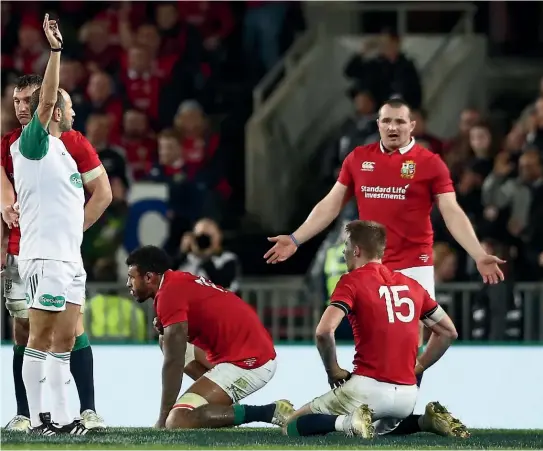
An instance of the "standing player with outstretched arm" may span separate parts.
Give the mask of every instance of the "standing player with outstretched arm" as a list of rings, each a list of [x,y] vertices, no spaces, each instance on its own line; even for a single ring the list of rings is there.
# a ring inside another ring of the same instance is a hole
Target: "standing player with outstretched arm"
[[[24,352],[22,373],[28,399],[31,424],[29,432],[45,435],[64,433],[82,436],[89,430],[68,411],[68,393],[71,382],[70,357],[85,292],[86,277],[80,251],[84,227],[95,221],[103,211],[86,214],[83,181],[76,162],[63,138],[63,133],[71,130],[74,114],[70,97],[66,92],[58,90],[60,58],[62,39],[57,24],[45,15],[43,27],[52,50],[41,87],[32,94],[30,101],[31,120],[11,147],[15,188],[19,202],[21,236],[19,254],[19,273],[25,284],[30,326],[28,344]],[[44,379],[51,388],[51,410],[44,407]],[[103,167],[99,165],[88,175],[88,179],[97,178],[103,175]],[[53,411],[54,423],[48,410]]]
[[[250,406],[237,404],[240,400],[261,389],[272,379],[276,370],[276,353],[270,336],[251,307],[236,295],[205,279],[189,273],[169,270],[171,263],[164,250],[154,246],[145,246],[131,253],[127,259],[128,271],[127,285],[135,298],[141,303],[152,297],[157,317],[156,328],[163,333],[160,340],[164,358],[162,372],[162,400],[156,427],[172,429],[187,428],[218,428],[254,422],[264,422],[283,426],[294,410],[288,401],[282,400],[263,406]],[[215,366],[206,372],[178,399],[184,370],[187,364],[188,342],[206,352],[209,363]]]
[[[328,194],[315,206],[305,222],[292,235],[280,235],[269,239],[275,245],[263,256],[272,264],[284,261],[292,256],[299,246],[325,229],[336,218],[347,201],[354,195],[358,205],[359,219],[376,221],[384,225],[387,231],[387,245],[382,262],[391,270],[400,272],[414,279],[424,287],[431,297],[435,300],[435,288],[433,262],[433,232],[430,217],[432,206],[436,203],[451,234],[475,261],[484,282],[494,284],[503,279],[503,274],[498,265],[505,262],[492,255],[488,255],[482,247],[468,218],[457,202],[449,171],[439,156],[417,144],[411,135],[416,124],[412,120],[409,106],[400,99],[386,101],[379,111],[378,124],[381,142],[354,148],[344,161],[337,181]],[[415,417],[408,427],[402,429],[402,433],[419,432]]]
[[[412,279],[389,269],[380,262],[385,250],[386,232],[382,225],[369,221],[353,221],[346,226],[345,258],[349,273],[343,275],[332,294],[330,306],[326,309],[316,330],[317,344],[332,390],[301,408],[290,418],[286,431],[288,435],[317,435],[337,431],[368,438],[389,432],[396,422],[409,416],[415,407],[418,393],[415,374],[433,365],[446,351],[457,335],[454,325],[442,308],[433,300],[422,286]],[[354,374],[339,367],[336,356],[334,333],[346,314],[349,318],[355,340]],[[422,427],[429,432],[438,432],[439,424],[449,421],[448,415],[438,413],[431,402],[421,420]],[[419,318],[432,332],[427,348],[417,361]],[[464,426],[458,423],[457,428],[467,434]]]
[[[1,194],[2,202],[2,216],[9,229],[8,234],[6,266],[3,277],[6,306],[13,319],[14,350],[13,365],[13,372],[17,410],[17,414],[7,425],[5,429],[15,431],[26,431],[30,424],[28,402],[22,376],[22,369],[24,350],[27,344],[29,331],[28,308],[25,298],[25,286],[19,275],[18,264],[20,230],[18,226],[19,214],[14,209],[16,194],[13,187],[13,165],[10,149],[19,139],[22,131],[20,127],[2,136],[1,149],[1,164],[0,175],[2,183]],[[76,162],[79,171],[82,175],[83,184],[90,197],[87,203],[85,215],[89,218],[88,225],[106,209],[111,200],[111,189],[108,179],[95,150],[84,136],[73,130],[63,132],[60,138]],[[84,425],[89,429],[101,428],[105,427],[103,419],[96,413],[93,374],[93,355],[88,337],[84,330],[82,312],[78,319],[75,342],[70,359],[70,368],[79,394],[81,418]],[[30,101],[32,93],[41,86],[43,79],[38,75],[24,75],[17,80],[13,95],[16,116],[22,126],[26,126],[30,121]]]

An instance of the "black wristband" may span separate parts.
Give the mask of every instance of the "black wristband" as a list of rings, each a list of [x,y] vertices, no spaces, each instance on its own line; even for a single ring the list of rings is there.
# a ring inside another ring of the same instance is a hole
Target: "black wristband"
[[[60,52],[64,49],[62,47],[60,48],[52,48],[50,49],[52,53],[53,52]]]

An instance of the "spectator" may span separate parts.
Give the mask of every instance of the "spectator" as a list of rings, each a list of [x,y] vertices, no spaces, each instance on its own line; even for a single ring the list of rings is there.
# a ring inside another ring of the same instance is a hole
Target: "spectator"
[[[124,87],[126,98],[131,106],[145,113],[155,122],[158,118],[158,107],[161,84],[161,80],[153,69],[155,63],[149,49],[139,46],[134,46],[129,49],[128,53],[127,68],[121,75],[121,82]]]
[[[243,21],[243,44],[245,59],[245,64],[252,81],[256,82],[261,76],[269,71],[279,61],[281,54],[281,49],[280,36],[285,20],[288,7],[288,3],[283,1],[248,1],[246,4],[246,9]],[[259,70],[261,66],[263,71]]]
[[[108,118],[104,115],[91,115],[87,121],[87,138],[97,150],[101,161],[108,174],[112,190],[113,200],[99,220],[85,233],[82,248],[83,259],[91,280],[113,282],[118,280],[116,255],[122,244],[128,211],[127,200],[127,192],[128,184],[124,159],[117,149],[111,147],[107,144],[108,130]]]
[[[208,218],[205,218],[198,221],[191,232],[184,234],[180,244],[180,252],[177,264],[179,270],[188,272],[208,279],[214,283],[238,294],[240,293],[239,281],[241,274],[238,257],[234,253],[224,250],[222,241],[223,239],[221,230],[216,222]]]
[[[214,2],[213,1],[195,1],[183,3],[179,3],[179,12],[181,21],[194,27],[198,30],[203,39],[203,45],[206,51],[210,52],[214,52],[220,48],[231,33],[234,27],[234,20],[229,5],[224,2]],[[157,17],[160,12],[157,8]]]
[[[88,22],[81,28],[79,39],[84,46],[83,53],[87,70],[92,73],[94,72],[103,71],[113,74],[118,70],[121,54],[121,48],[117,45],[111,43],[110,39],[108,23],[101,20],[93,20]]]
[[[104,114],[93,114],[87,119],[86,128],[86,136],[89,141],[97,151],[100,159],[108,175],[113,193],[117,193],[117,198],[125,198],[126,196],[122,194],[128,189],[129,185],[126,163],[124,156],[124,149],[111,145],[108,138],[109,126],[109,122],[108,117]]]
[[[49,56],[49,50],[43,39],[42,25],[34,16],[29,14],[23,18],[18,33],[18,44],[14,52],[11,56],[7,56],[3,55],[2,62],[3,68],[11,68],[21,74],[27,74],[34,73],[41,74],[44,72]]]
[[[469,164],[473,171],[478,174],[484,179],[492,170],[493,164],[493,159],[500,149],[500,144],[497,138],[493,133],[489,124],[485,122],[481,121],[473,125],[469,132],[469,138],[470,150],[473,155]]]
[[[112,143],[119,137],[123,110],[123,105],[121,100],[114,93],[113,79],[107,73],[103,72],[95,72],[90,75],[89,81],[87,87],[87,93],[88,101],[81,109],[82,120],[85,121],[90,114],[98,113],[107,115],[109,122],[108,131],[109,129],[109,139]]]
[[[461,111],[458,131],[457,135],[444,146],[444,158],[450,170],[453,180],[457,180],[470,157],[469,140],[469,132],[472,126],[481,120],[481,115],[479,111],[473,108],[468,107]]]
[[[330,176],[336,178],[341,164],[345,158],[356,146],[363,145],[373,142],[379,139],[377,132],[377,122],[376,105],[371,93],[357,85],[355,85],[348,90],[348,94],[352,101],[354,113],[341,127],[339,134],[339,138],[335,139],[326,151],[322,164],[322,172],[323,178],[327,180]]]
[[[211,131],[203,110],[200,104],[193,100],[187,100],[180,105],[177,114],[174,119],[175,127],[180,136],[183,154],[183,158],[189,174],[194,176],[207,165],[205,164],[210,161],[218,149],[220,140],[219,134]]]
[[[438,138],[427,131],[427,112],[423,109],[414,109],[412,112],[412,118],[415,122],[415,127],[412,134],[419,144],[439,155],[443,155],[443,142]]]
[[[172,256],[176,254],[183,233],[190,230],[195,221],[202,217],[211,200],[210,200],[208,187],[204,180],[200,180],[188,173],[182,153],[178,135],[174,129],[166,129],[158,134],[158,147],[159,161],[151,171],[149,179],[156,182],[168,184],[168,217],[170,221],[170,232],[165,248]]]
[[[399,36],[393,32],[386,30],[381,33],[378,43],[370,40],[362,49],[362,54],[353,56],[347,64],[344,71],[346,77],[356,80],[364,86],[371,90],[376,100],[377,104],[381,104],[388,99],[397,96],[402,97],[413,109],[420,109],[422,102],[422,88],[419,75],[414,63],[401,52],[401,42]],[[364,54],[374,49],[378,47],[376,58],[369,59]]]
[[[536,100],[533,112],[530,118],[530,126],[529,133],[527,137],[527,143],[537,148],[543,155],[543,95]]]
[[[539,150],[534,148],[526,150],[519,160],[519,175],[524,182],[530,188],[531,198],[528,215],[528,220],[526,225],[521,232],[521,237],[523,242],[522,255],[525,259],[527,264],[526,271],[523,275],[524,280],[541,280],[543,276],[543,163],[543,159]]]
[[[82,112],[85,108],[86,97],[85,90],[86,75],[84,66],[80,61],[67,57],[63,57],[61,61],[60,70],[60,85],[71,97],[73,108],[77,113],[74,119],[73,127],[77,130],[84,130],[84,123]]]
[[[508,242],[512,236],[515,241],[527,227],[532,203],[532,190],[539,186],[542,175],[539,153],[536,149],[524,152],[519,161],[519,178],[507,178],[513,170],[513,165],[510,161],[508,155],[503,153],[498,155],[495,162],[493,172],[488,176],[483,185],[483,192],[484,216],[487,221],[494,224],[491,237]],[[509,235],[504,235],[505,231]]]
[[[134,180],[140,180],[146,177],[157,160],[156,141],[151,134],[147,116],[141,111],[134,109],[129,109],[124,113],[123,120],[123,131],[121,137],[118,141],[119,146],[125,149],[127,160],[131,168]]]
[[[457,307],[461,305],[461,297],[456,293],[449,291],[440,291],[440,284],[448,283],[454,281],[456,277],[458,266],[458,257],[455,251],[446,243],[440,242],[436,242],[433,247],[434,267],[434,278],[436,285],[436,301],[442,306],[457,325],[461,326],[460,321],[454,321],[460,318],[455,318],[454,314],[457,310]]]

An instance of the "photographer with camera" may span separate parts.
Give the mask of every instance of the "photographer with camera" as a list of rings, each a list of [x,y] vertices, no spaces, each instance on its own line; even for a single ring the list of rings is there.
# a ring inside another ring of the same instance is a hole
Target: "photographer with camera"
[[[231,252],[222,250],[222,233],[217,223],[211,219],[205,218],[198,221],[195,225],[192,232],[188,232],[183,235],[180,245],[180,253],[178,262],[176,266],[180,271],[184,271],[207,278],[212,282],[238,294],[239,290],[240,267],[237,255]]]

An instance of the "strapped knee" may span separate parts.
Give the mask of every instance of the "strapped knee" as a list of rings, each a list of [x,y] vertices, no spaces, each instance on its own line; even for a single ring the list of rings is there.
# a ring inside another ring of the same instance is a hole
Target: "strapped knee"
[[[178,399],[172,409],[172,410],[177,409],[184,409],[193,410],[204,405],[208,404],[208,401],[200,395],[193,393],[185,393]]]
[[[28,317],[28,309],[27,304],[25,299],[20,300],[16,300],[6,299],[6,307],[12,317],[16,318],[20,318],[27,319]]]

